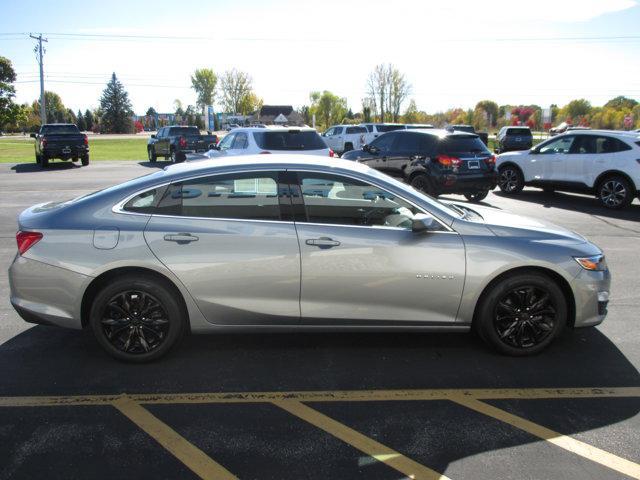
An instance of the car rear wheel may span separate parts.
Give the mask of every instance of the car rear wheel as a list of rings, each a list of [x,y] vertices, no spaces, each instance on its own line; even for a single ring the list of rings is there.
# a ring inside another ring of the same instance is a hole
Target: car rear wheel
[[[419,174],[412,177],[410,184],[413,188],[421,192],[427,193],[432,196],[437,196],[432,187],[428,177],[423,174]]]
[[[81,162],[82,166],[88,166],[89,164],[89,156],[90,155],[86,154],[81,157]]]
[[[514,166],[509,165],[501,168],[500,167],[498,185],[502,192],[509,194],[513,194],[521,192],[524,187],[524,179],[520,170]]]
[[[547,347],[565,328],[567,321],[567,307],[563,292],[553,280],[545,275],[537,273],[511,275],[504,278],[494,285],[482,300],[478,310],[475,327],[485,341],[502,353],[513,356],[524,356],[538,353]]]
[[[45,154],[41,154],[40,159],[40,163],[42,167],[43,168],[47,168],[49,164],[49,160],[47,156]]]
[[[616,175],[616,176],[607,177],[600,183],[597,191],[598,197],[604,206],[611,209],[620,209],[629,206],[632,202],[634,197],[631,186],[627,180],[624,177]]]
[[[166,284],[148,276],[126,276],[109,284],[98,293],[93,302],[90,315],[90,324],[97,341],[112,357],[129,362],[141,363],[154,360],[166,354],[182,335],[184,328],[184,313],[174,294]]]
[[[464,195],[467,200],[471,202],[479,202],[486,198],[488,195],[489,191],[487,190],[482,190],[484,191],[480,191],[472,193],[465,193]]]
[[[347,142],[346,144],[345,142],[344,151],[341,153],[345,153],[349,151],[353,150],[353,144],[351,142]]]
[[[155,163],[157,160],[157,156],[154,149],[152,148],[148,148],[148,158],[151,163]]]

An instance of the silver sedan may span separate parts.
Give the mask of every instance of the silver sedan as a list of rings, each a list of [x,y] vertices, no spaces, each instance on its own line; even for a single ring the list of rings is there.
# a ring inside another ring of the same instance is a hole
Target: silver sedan
[[[440,202],[362,164],[318,157],[273,155],[211,160],[179,165],[69,201],[32,206],[19,216],[18,252],[9,272],[12,304],[25,321],[78,329],[90,328],[103,348],[116,358],[137,362],[153,360],[166,353],[185,332],[362,330],[477,331],[484,340],[504,354],[525,355],[540,352],[566,329],[597,325],[605,318],[611,278],[601,250],[578,235],[562,228],[488,207]]]

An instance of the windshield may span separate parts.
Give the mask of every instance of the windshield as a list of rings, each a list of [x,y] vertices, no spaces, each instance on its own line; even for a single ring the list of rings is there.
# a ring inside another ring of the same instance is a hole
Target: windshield
[[[531,132],[530,129],[526,128],[512,128],[508,129],[507,134],[511,135],[526,136],[531,136]]]
[[[76,125],[46,125],[42,127],[41,134],[76,134],[80,133]]]
[[[299,151],[310,150],[319,150],[328,148],[325,143],[315,130],[291,130],[287,131],[269,131],[253,132],[254,138],[259,148],[265,150]]]

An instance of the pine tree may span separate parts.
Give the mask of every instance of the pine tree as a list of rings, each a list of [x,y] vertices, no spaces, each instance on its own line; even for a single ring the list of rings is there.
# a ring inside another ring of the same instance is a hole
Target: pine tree
[[[92,112],[88,109],[85,112],[84,116],[84,120],[86,127],[86,131],[92,131],[94,126],[94,117]]]
[[[81,131],[85,131],[87,130],[86,125],[83,114],[82,114],[81,110],[78,110],[77,117],[77,125],[79,130]]]
[[[122,84],[117,78],[115,73],[113,73],[111,79],[103,92],[100,102],[100,107],[102,111],[101,122],[101,131],[107,133],[130,133],[132,130],[132,118],[133,113],[131,104],[127,93]]]

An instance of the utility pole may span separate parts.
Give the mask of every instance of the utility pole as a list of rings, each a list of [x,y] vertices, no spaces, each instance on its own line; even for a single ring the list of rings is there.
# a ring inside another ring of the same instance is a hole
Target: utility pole
[[[30,34],[30,37],[38,41],[38,45],[33,49],[36,53],[39,64],[40,72],[40,111],[41,123],[43,126],[46,122],[46,108],[45,101],[44,84],[43,61],[43,51],[42,42],[48,42],[48,40],[42,37],[42,33],[37,36]]]

